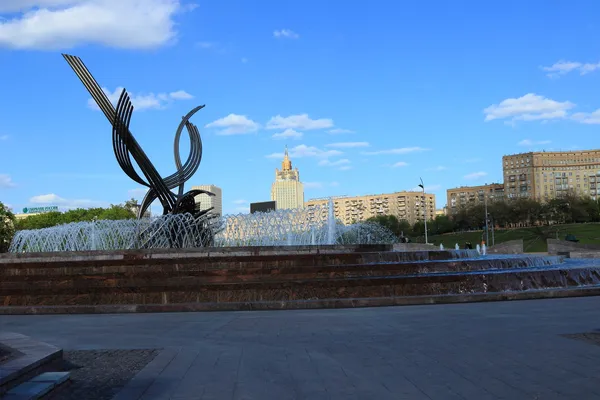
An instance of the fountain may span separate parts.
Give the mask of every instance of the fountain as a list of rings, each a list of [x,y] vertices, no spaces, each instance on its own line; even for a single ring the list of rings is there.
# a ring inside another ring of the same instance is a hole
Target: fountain
[[[332,198],[330,198],[328,202],[328,212],[327,225],[328,229],[327,244],[334,244],[336,228],[336,222],[334,214],[334,206]]]
[[[383,244],[395,243],[396,238],[392,232],[376,223],[363,222],[350,225],[338,224],[331,212],[331,207],[322,206],[293,210],[280,210],[264,213],[229,215],[219,218],[199,220],[188,214],[170,214],[154,218],[110,221],[112,220],[72,223],[44,229],[18,231],[11,244],[9,251],[14,253],[33,252],[144,249],[177,248],[197,248],[199,243],[212,243],[215,247],[248,246],[269,246]]]
[[[40,230],[20,231],[15,235],[8,254],[0,254],[0,314],[49,313],[138,312],[358,307],[575,296],[600,294],[600,268],[595,261],[565,259],[560,256],[486,255],[487,248],[478,244],[476,250],[466,249],[445,250],[443,244],[424,251],[394,251],[395,234],[380,225],[366,222],[344,225],[335,219],[334,204],[330,198],[328,206],[240,215],[215,216],[195,204],[195,196],[213,193],[183,190],[184,183],[197,169],[202,153],[199,132],[188,120],[201,106],[188,113],[176,133],[175,145],[177,149],[182,128],[187,128],[192,143],[190,157],[183,165],[176,149],[175,157],[177,172],[164,179],[158,174],[129,131],[131,101],[124,90],[115,109],[78,58],[65,56],[112,125],[115,155],[124,172],[134,180],[149,187],[139,217],[153,200],[159,199],[165,214],[156,218],[115,221],[96,221],[75,223]],[[129,156],[134,158],[148,182],[137,175]]]
[[[456,251],[460,250],[460,247],[458,243],[456,243],[455,246],[455,250],[458,250]]]

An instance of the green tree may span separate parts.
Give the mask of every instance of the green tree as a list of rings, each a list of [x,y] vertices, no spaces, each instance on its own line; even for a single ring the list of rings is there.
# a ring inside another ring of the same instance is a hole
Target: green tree
[[[13,237],[15,232],[15,217],[13,213],[0,201],[0,253],[7,252],[10,246]]]
[[[456,226],[454,222],[451,218],[445,215],[437,215],[436,218],[430,221],[428,227],[430,233],[437,235],[452,232],[455,230]]]
[[[81,208],[69,210],[63,213],[59,212],[51,212],[33,215],[18,221],[15,227],[19,230],[32,229],[40,229],[65,224],[77,222],[91,221],[95,219],[104,220],[111,220],[132,219],[136,217],[133,211],[123,205],[112,205],[108,208],[93,208],[85,209]]]
[[[373,222],[377,223],[393,232],[399,238],[401,234],[410,235],[411,227],[407,220],[398,220],[397,216],[391,215],[377,215],[366,220],[369,222]]]

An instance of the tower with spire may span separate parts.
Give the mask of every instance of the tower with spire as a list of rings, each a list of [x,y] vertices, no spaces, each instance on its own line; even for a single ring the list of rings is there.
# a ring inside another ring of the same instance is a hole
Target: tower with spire
[[[300,181],[298,168],[292,168],[292,162],[289,156],[287,145],[285,147],[283,160],[281,164],[281,170],[275,168],[275,181],[272,185],[271,192],[271,200],[276,202],[276,209],[292,209],[304,207],[304,194],[303,185]]]

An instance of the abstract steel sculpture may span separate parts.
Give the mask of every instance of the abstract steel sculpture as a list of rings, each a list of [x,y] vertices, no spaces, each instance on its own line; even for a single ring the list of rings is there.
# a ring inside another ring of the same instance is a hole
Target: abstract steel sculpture
[[[129,95],[124,88],[115,108],[82,61],[79,57],[63,54],[63,56],[79,78],[113,127],[113,149],[118,162],[125,173],[134,181],[149,188],[138,212],[138,219],[143,216],[153,201],[158,198],[163,208],[163,215],[189,213],[197,219],[208,214],[214,207],[202,211],[196,206],[195,197],[201,194],[212,196],[216,194],[202,190],[192,190],[184,193],[184,184],[198,169],[202,156],[202,141],[197,127],[188,121],[195,113],[204,107],[204,104],[193,109],[183,118],[176,132],[174,144],[174,154],[177,171],[163,180],[132,134],[129,129],[133,108]],[[182,166],[179,150],[180,138],[184,125],[188,132],[190,140],[190,153],[186,161]],[[133,167],[131,157],[135,160],[146,179],[142,179]],[[174,194],[171,190],[178,186],[178,193]]]

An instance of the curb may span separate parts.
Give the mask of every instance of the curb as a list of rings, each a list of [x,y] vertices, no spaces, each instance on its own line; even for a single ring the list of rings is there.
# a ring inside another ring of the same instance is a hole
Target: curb
[[[36,341],[27,336],[16,333],[6,332],[0,332],[0,344],[10,348],[22,354],[22,355],[0,365],[0,396],[15,386],[37,374],[43,372],[44,368],[56,361],[62,359],[63,350],[59,348],[43,342]]]
[[[551,289],[541,289],[516,292],[483,293],[467,294],[435,295],[394,297],[301,300],[253,302],[190,303],[166,304],[152,304],[69,306],[0,306],[0,315],[72,314],[158,313],[163,312],[196,312],[219,311],[249,311],[272,310],[347,308],[391,306],[439,304],[448,304],[480,302],[524,300],[575,297],[600,296],[600,285],[586,287]],[[3,337],[0,333],[0,344]]]

